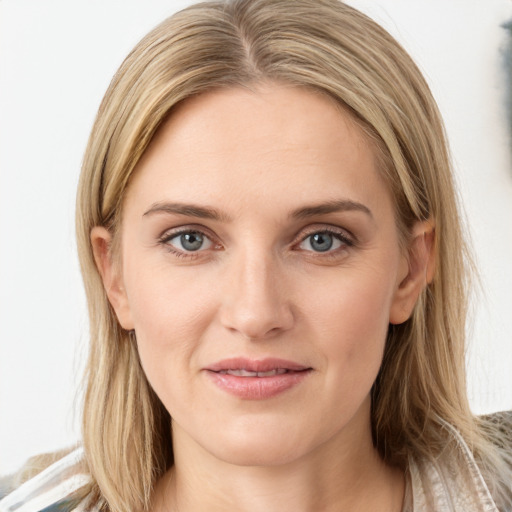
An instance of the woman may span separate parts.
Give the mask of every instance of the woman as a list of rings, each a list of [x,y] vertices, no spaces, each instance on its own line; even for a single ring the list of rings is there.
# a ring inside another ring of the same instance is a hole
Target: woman
[[[507,449],[506,414],[484,421],[472,417],[465,393],[464,338],[467,285],[466,258],[441,120],[426,83],[412,61],[386,32],[359,12],[334,0],[256,0],[201,4],[178,13],[151,32],[125,60],[103,100],[86,152],[78,195],[76,231],[91,320],[91,346],[83,420],[83,452],[75,451],[0,502],[4,510],[37,510],[65,503],[69,510],[271,510],[284,507],[299,510],[511,510],[510,461]]]

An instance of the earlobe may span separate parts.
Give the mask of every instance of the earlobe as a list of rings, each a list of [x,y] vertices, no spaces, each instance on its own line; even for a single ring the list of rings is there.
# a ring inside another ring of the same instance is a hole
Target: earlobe
[[[95,262],[103,282],[103,285],[109,300],[115,312],[119,322],[124,329],[129,330],[134,329],[130,311],[128,299],[122,278],[122,273],[118,263],[114,259],[111,251],[112,235],[105,227],[97,226],[91,230],[90,238],[94,256]]]
[[[413,229],[411,240],[408,246],[407,252],[404,256],[404,272],[399,278],[398,285],[394,295],[390,313],[389,323],[393,324],[400,324],[406,321],[411,315],[415,305],[422,291],[433,280],[435,272],[435,230],[433,222],[429,221],[423,221],[416,224]]]

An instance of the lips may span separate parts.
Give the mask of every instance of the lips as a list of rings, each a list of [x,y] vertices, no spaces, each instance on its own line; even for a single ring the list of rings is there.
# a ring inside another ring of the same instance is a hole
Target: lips
[[[220,389],[239,398],[250,400],[260,400],[272,398],[300,384],[311,372],[313,368],[293,362],[281,359],[269,358],[261,360],[254,360],[243,358],[233,358],[220,361],[209,366],[204,369],[209,379]]]
[[[249,371],[244,369],[222,370],[217,373],[231,375],[241,377],[269,377],[284,374],[288,372],[289,370],[282,368],[271,370],[265,372],[261,372]]]
[[[230,371],[243,370],[247,372],[258,373],[264,373],[276,370],[295,371],[303,371],[311,368],[295,362],[276,358],[267,358],[259,360],[255,360],[239,357],[222,360],[206,367],[206,370],[217,372],[226,372]]]

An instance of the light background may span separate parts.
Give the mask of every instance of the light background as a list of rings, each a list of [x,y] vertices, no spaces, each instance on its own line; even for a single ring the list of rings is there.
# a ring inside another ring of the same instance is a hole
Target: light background
[[[74,232],[74,197],[83,151],[98,105],[112,75],[133,45],[161,19],[191,2],[170,0],[0,0],[0,475],[12,471],[30,455],[66,446],[79,438],[79,415],[75,414],[75,395],[85,359],[87,336],[87,316],[75,249]],[[473,411],[479,413],[512,408],[512,153],[505,112],[506,98],[503,48],[508,36],[500,25],[512,18],[511,0],[351,0],[351,4],[370,14],[403,43],[425,72],[444,115],[474,248],[482,278],[482,293],[476,298],[468,353],[469,391]]]

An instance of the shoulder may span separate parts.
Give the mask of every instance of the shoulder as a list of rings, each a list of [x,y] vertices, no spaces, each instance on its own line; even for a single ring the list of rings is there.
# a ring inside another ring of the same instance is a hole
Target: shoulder
[[[83,448],[79,448],[67,453],[63,452],[53,455],[33,458],[16,475],[0,480],[0,512],[13,512],[19,510],[25,512],[93,512],[94,509],[86,507],[86,500],[82,499],[79,491],[90,483],[90,477],[83,469]],[[44,470],[42,466],[47,466]]]
[[[499,446],[503,448],[508,448],[512,451],[512,411],[503,411],[486,415],[480,417],[481,425],[484,431],[488,433],[492,441]]]
[[[509,475],[512,475],[512,411],[491,414],[476,418],[479,428],[486,439],[498,449],[494,454],[486,453],[486,458],[474,453],[457,429],[448,423],[442,422],[446,435],[446,446],[444,451],[436,457],[418,457],[410,456],[409,463],[410,482],[414,504],[413,510],[437,511],[442,510],[458,510],[466,512],[487,512],[512,511],[510,480]]]

